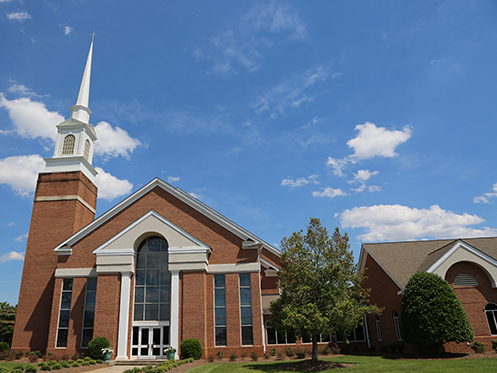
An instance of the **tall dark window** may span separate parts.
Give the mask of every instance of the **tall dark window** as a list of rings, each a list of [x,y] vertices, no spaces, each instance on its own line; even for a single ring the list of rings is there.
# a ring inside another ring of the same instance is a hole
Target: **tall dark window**
[[[89,342],[93,337],[94,322],[95,314],[96,291],[97,283],[97,277],[92,277],[87,279],[86,287],[85,302],[84,313],[83,326],[82,347],[86,348]]]
[[[296,338],[295,333],[291,330],[284,332],[281,333],[276,330],[271,326],[269,321],[266,322],[267,339],[267,343],[270,344],[292,344],[296,343]]]
[[[490,332],[493,336],[497,334],[497,305],[494,303],[488,303],[485,307],[485,312],[487,319],[489,327]]]
[[[239,276],[240,304],[241,333],[242,337],[242,345],[253,345],[253,332],[252,313],[251,284],[250,273],[240,273]]]
[[[72,297],[73,279],[71,278],[63,278],[63,284],[61,298],[58,327],[56,347],[67,347],[68,334],[70,315]]]
[[[168,321],[170,318],[170,280],[171,276],[168,267],[168,244],[166,240],[157,236],[146,238],[139,246],[137,252],[137,258],[135,284],[134,321]]]
[[[226,310],[226,291],[225,274],[214,274],[214,301],[215,323],[215,346],[227,346],[227,333]]]
[[[397,340],[402,340],[400,325],[400,319],[398,313],[395,311],[393,311],[393,316],[395,331]]]
[[[377,314],[375,317],[375,321],[377,333],[378,341],[382,341],[382,335],[380,322],[379,317]]]

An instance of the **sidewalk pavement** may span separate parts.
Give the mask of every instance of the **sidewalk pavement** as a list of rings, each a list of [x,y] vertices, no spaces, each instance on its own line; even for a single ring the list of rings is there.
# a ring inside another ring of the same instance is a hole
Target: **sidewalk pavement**
[[[112,365],[110,366],[98,369],[91,371],[91,373],[120,373],[126,370],[131,369],[132,369],[138,366],[134,365]]]

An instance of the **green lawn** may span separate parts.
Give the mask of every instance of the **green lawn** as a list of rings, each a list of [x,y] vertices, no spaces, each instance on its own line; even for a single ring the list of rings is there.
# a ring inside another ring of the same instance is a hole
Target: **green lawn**
[[[414,359],[408,360],[391,359],[387,357],[375,356],[346,355],[323,359],[336,362],[351,364],[355,366],[343,370],[334,369],[320,372],[336,372],[412,372],[448,372],[452,373],[457,372],[493,372],[497,371],[497,358],[458,359],[426,360],[418,360]],[[288,361],[276,362],[269,362],[259,361],[252,363],[223,364],[217,363],[208,363],[199,367],[189,370],[188,373],[263,373],[294,372],[283,370],[280,366],[288,363]]]
[[[19,364],[19,362],[11,362],[1,361],[0,363],[0,367],[4,367],[10,370],[12,370],[14,366]],[[23,364],[21,365],[25,365],[27,364]]]

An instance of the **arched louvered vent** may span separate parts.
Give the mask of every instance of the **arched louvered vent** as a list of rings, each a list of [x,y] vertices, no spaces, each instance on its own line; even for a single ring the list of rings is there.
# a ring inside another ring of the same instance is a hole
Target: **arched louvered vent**
[[[454,286],[478,286],[479,284],[477,280],[472,276],[471,275],[462,273],[462,274],[457,275],[455,279],[454,280]]]

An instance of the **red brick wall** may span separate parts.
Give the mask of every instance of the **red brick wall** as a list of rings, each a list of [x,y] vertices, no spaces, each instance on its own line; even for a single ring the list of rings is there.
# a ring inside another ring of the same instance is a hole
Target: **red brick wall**
[[[54,285],[54,279],[53,275],[58,261],[58,256],[53,250],[58,244],[94,219],[94,214],[78,201],[74,200],[64,201],[34,201],[28,240],[27,244],[15,327],[12,348],[18,350],[46,350],[49,332]],[[35,197],[79,195],[92,206],[96,207],[96,187],[80,172],[39,174]]]
[[[497,336],[491,336],[484,310],[487,303],[492,302],[497,304],[497,289],[492,288],[489,278],[485,272],[476,265],[468,262],[459,262],[450,267],[446,274],[445,279],[452,285],[466,312],[473,328],[475,335],[475,339],[485,344],[489,351],[491,348],[491,339],[497,339]],[[479,286],[473,287],[454,287],[454,280],[457,275],[462,273],[466,273],[477,279]],[[458,344],[453,343],[447,346],[446,349],[455,352],[473,352],[465,343]]]
[[[182,272],[180,275],[182,285],[181,288],[181,316],[180,341],[189,338],[197,338],[202,344],[202,346],[206,346],[206,335],[205,331],[206,321],[206,293],[206,274],[203,272]],[[172,346],[176,348],[177,346]]]
[[[384,309],[379,317],[382,335],[382,341],[378,341],[376,326],[375,315],[371,315],[367,316],[367,321],[369,328],[369,333],[371,344],[376,347],[377,352],[381,346],[394,342],[398,342],[395,331],[393,314],[395,310],[400,317],[400,309],[401,296],[396,293],[401,290],[369,254],[366,260],[366,273],[367,279],[363,286],[371,290],[370,297],[370,304],[375,304]],[[407,353],[413,347],[405,346]]]
[[[114,358],[117,351],[117,342],[119,322],[119,309],[121,282],[121,274],[106,274],[104,275],[99,275],[97,282],[97,290],[95,310],[95,317],[93,337],[106,337],[109,341],[114,352],[112,359]]]

